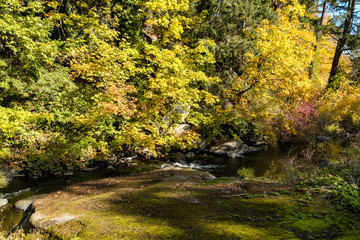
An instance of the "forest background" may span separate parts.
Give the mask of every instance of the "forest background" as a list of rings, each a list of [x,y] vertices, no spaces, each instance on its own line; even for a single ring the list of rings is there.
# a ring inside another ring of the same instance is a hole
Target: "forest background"
[[[320,133],[335,135],[358,131],[360,126],[359,47],[355,0],[340,1],[294,0],[149,0],[0,0],[0,164],[19,170],[24,170],[33,175],[60,171],[66,166],[84,166],[92,159],[104,160],[111,154],[152,152],[156,156],[174,149],[188,150],[195,148],[202,138],[214,142],[231,138],[243,141],[262,139],[271,144],[290,142],[305,142]],[[188,127],[179,134],[178,125]]]

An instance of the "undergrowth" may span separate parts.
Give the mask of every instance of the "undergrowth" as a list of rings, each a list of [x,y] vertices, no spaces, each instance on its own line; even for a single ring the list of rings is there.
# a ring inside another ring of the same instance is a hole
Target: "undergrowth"
[[[351,209],[355,212],[360,212],[360,191],[359,187],[360,179],[360,143],[354,142],[345,147],[338,143],[331,142],[327,143],[313,143],[308,145],[301,151],[296,154],[296,151],[280,161],[286,161],[279,165],[282,169],[270,169],[269,172],[273,173],[270,177],[284,183],[290,183],[305,191],[311,198],[311,194],[315,192],[326,192],[331,194],[333,200],[338,201],[342,207],[346,207]],[[273,175],[274,171],[281,174]]]

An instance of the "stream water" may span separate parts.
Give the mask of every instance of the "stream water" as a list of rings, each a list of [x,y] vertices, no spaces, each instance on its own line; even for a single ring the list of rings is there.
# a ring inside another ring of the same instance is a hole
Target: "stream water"
[[[24,214],[22,211],[15,209],[14,204],[19,200],[31,197],[35,195],[44,194],[60,190],[71,184],[93,180],[130,174],[135,171],[141,171],[173,165],[182,167],[186,167],[208,171],[217,177],[232,176],[236,176],[238,169],[244,167],[250,167],[255,169],[255,176],[262,176],[282,159],[286,157],[293,151],[293,147],[269,147],[262,151],[253,153],[245,154],[244,158],[227,158],[204,154],[198,155],[194,158],[188,161],[175,162],[171,158],[168,162],[158,163],[148,163],[138,168],[131,168],[120,171],[119,170],[101,169],[91,172],[78,172],[71,176],[54,176],[45,178],[33,179],[24,177],[16,178],[5,188],[0,189],[0,198],[6,198],[9,202],[6,206],[0,209],[0,231],[4,231],[8,232],[22,220]]]

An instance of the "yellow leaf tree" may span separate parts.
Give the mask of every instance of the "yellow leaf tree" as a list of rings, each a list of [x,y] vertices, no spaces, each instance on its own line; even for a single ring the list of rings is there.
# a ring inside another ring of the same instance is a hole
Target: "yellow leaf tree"
[[[274,121],[280,117],[282,126],[292,133],[296,134],[296,130],[292,128],[293,122],[283,116],[288,113],[295,112],[291,109],[299,107],[300,103],[312,99],[316,93],[316,83],[309,78],[309,68],[314,57],[316,37],[314,33],[307,24],[301,22],[300,18],[304,16],[305,12],[305,7],[300,4],[297,0],[282,0],[284,7],[277,9],[279,19],[274,23],[264,20],[254,36],[257,40],[256,46],[257,54],[247,54],[247,62],[243,76],[237,78],[235,83],[232,88],[228,90],[228,97],[237,102],[236,109],[256,125],[259,132],[271,135],[274,130]]]

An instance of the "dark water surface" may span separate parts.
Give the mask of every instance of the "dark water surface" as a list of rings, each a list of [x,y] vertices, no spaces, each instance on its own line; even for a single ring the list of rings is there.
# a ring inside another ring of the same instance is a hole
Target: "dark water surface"
[[[236,176],[239,168],[255,168],[255,176],[258,177],[264,176],[269,171],[273,171],[275,166],[281,164],[284,159],[300,151],[301,147],[297,147],[289,145],[288,146],[274,147],[270,147],[266,148],[262,151],[244,154],[244,158],[230,158],[211,155],[204,154],[198,155],[193,159],[179,162],[171,162],[163,164],[163,166],[169,165],[173,165],[183,167],[187,167],[207,171],[211,173],[217,177],[227,177]]]

